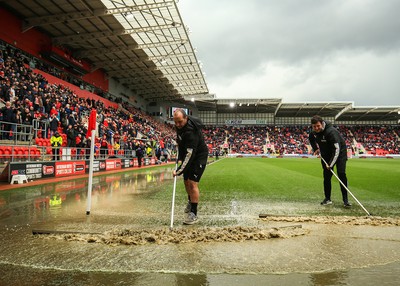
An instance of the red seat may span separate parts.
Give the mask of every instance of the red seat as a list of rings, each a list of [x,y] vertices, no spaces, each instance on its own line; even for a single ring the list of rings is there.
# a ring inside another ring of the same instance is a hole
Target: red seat
[[[40,149],[37,149],[36,147],[35,154],[35,158],[38,159],[40,158],[41,154],[41,153]]]
[[[10,159],[11,157],[12,152],[11,147],[7,146],[5,146],[3,147],[4,153],[4,159]]]
[[[20,156],[18,155],[23,154],[21,153],[23,152],[19,153],[20,151],[20,147],[13,147],[12,150],[12,156],[15,158],[19,158]]]
[[[27,159],[30,158],[30,153],[29,155],[30,149],[31,148],[26,147],[22,147],[21,150],[22,150],[22,154],[23,158]]]
[[[35,147],[31,147],[29,148],[28,149],[28,158],[31,160],[33,160],[39,157],[38,155],[37,157],[37,153],[38,151],[40,155],[40,151]]]
[[[4,158],[4,151],[3,146],[0,146],[0,160]]]

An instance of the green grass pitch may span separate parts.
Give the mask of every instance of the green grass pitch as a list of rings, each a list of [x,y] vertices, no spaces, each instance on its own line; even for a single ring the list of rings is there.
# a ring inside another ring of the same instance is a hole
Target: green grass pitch
[[[339,181],[333,176],[332,180],[332,199],[336,207],[326,209],[318,204],[323,198],[323,180],[320,159],[314,158],[227,158],[218,161],[208,166],[200,183],[201,196],[203,204],[229,204],[232,200],[265,204],[268,212],[268,205],[275,205],[285,203],[293,204],[292,213],[283,210],[276,210],[287,214],[334,215],[366,215],[349,193],[349,198],[353,205],[351,210],[343,211]],[[400,216],[400,160],[394,159],[349,159],[347,163],[347,175],[349,183],[348,188],[367,210],[374,215],[385,216]],[[304,203],[306,207],[302,207]]]

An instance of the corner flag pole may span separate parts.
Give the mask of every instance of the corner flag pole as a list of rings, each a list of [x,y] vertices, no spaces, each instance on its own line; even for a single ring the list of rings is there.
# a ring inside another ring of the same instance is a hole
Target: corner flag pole
[[[93,174],[94,153],[94,148],[95,134],[95,130],[92,130],[91,133],[91,140],[89,168],[89,178],[88,185],[87,202],[86,215],[90,215],[91,205],[92,190]]]
[[[88,129],[87,138],[89,134],[90,131],[91,140],[90,153],[89,170],[88,189],[87,198],[87,202],[86,215],[90,215],[91,205],[92,190],[93,174],[94,153],[95,138],[96,120],[97,114],[95,109],[92,109],[89,119]]]

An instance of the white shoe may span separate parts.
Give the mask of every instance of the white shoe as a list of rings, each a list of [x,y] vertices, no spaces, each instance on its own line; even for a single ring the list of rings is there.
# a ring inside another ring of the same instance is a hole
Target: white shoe
[[[188,213],[187,217],[184,221],[183,224],[187,225],[191,225],[197,222],[198,221],[198,217],[192,212],[191,212],[189,213]]]

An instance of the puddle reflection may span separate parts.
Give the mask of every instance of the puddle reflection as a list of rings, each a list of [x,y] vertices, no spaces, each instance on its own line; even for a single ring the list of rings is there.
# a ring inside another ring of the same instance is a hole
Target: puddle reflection
[[[34,224],[58,217],[64,213],[65,209],[77,204],[85,204],[87,196],[88,179],[86,178],[65,181],[0,192],[0,225],[5,223],[20,224]],[[171,168],[161,168],[138,173],[139,172],[129,172],[93,177],[92,198],[92,202],[100,202],[116,196],[139,195],[138,196],[160,191],[165,181],[172,180]]]

